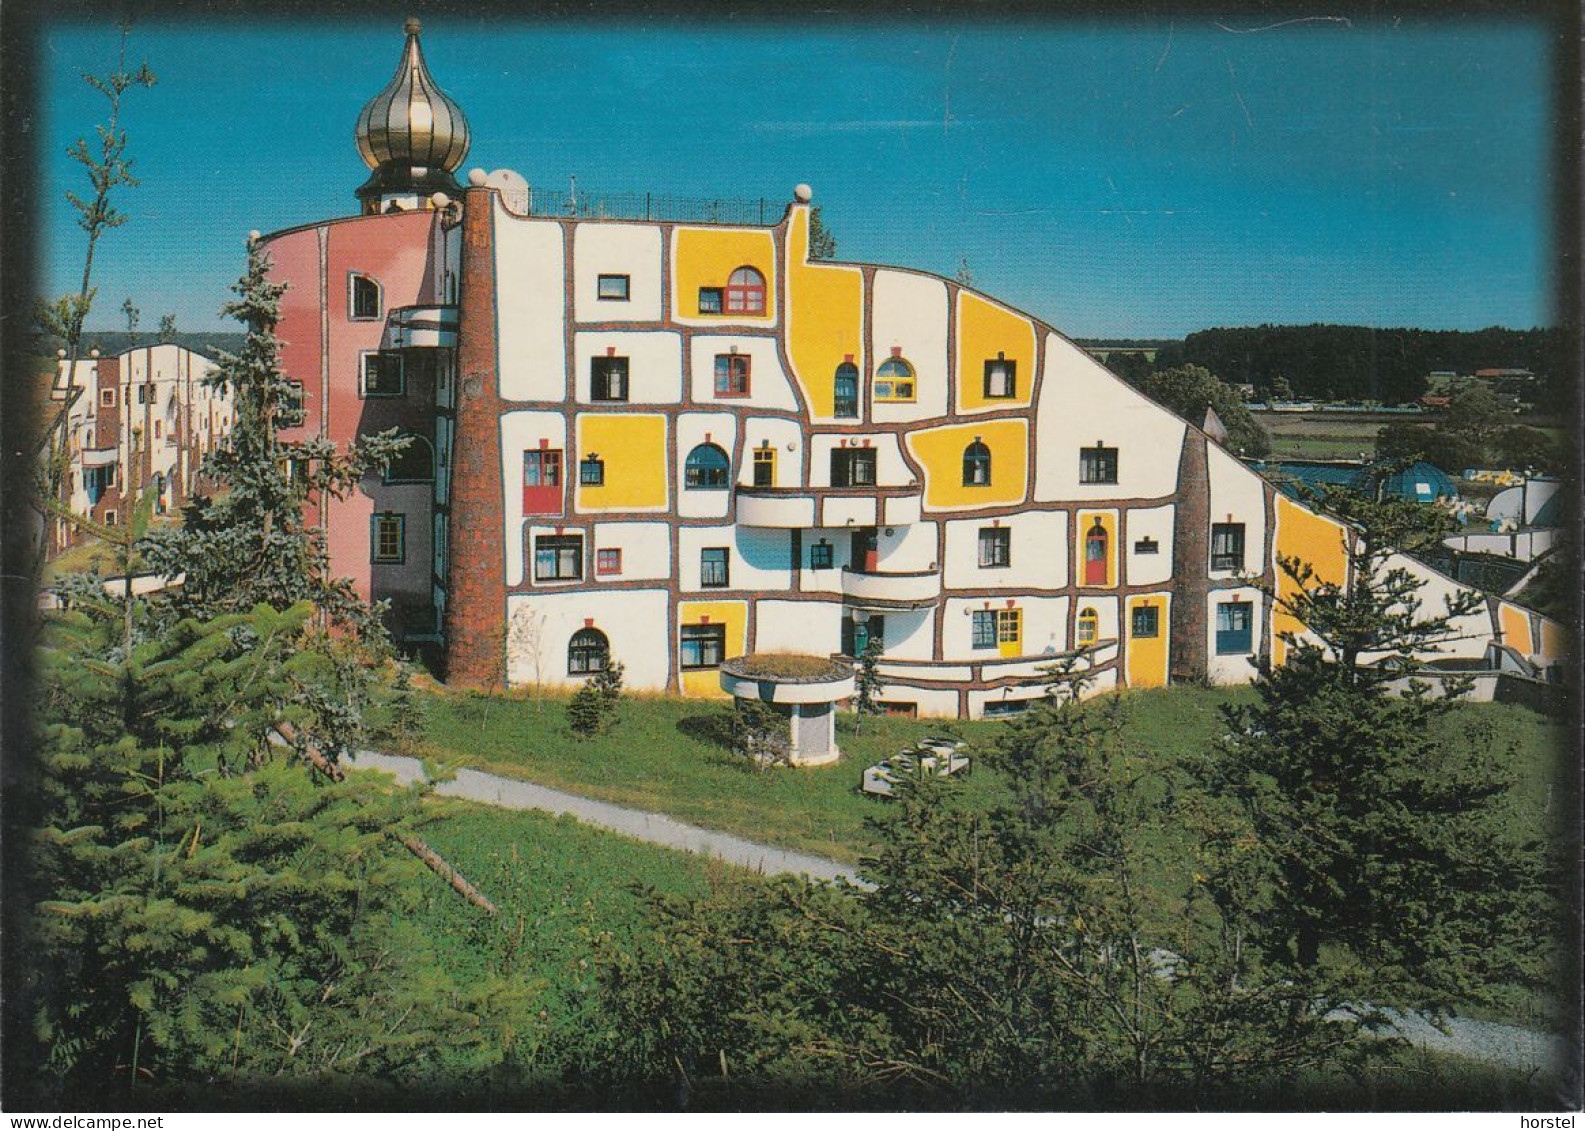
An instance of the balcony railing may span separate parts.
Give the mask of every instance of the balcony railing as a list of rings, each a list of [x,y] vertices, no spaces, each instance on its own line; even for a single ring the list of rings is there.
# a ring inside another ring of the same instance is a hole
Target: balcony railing
[[[865,608],[894,609],[927,607],[934,604],[942,592],[941,572],[937,569],[918,571],[868,571],[844,567],[842,571],[842,591],[849,604]]]
[[[919,520],[921,488],[915,484],[901,486],[821,487],[777,488],[740,486],[736,490],[737,522],[750,526],[800,529],[847,526],[906,525]]]
[[[753,199],[695,198],[648,192],[619,192],[591,193],[579,191],[563,192],[538,188],[530,192],[526,210],[530,216],[661,221],[748,226],[761,226],[778,223],[782,215],[782,206],[763,198]],[[524,214],[524,201],[513,201],[513,211]]]
[[[381,342],[381,349],[455,347],[457,342],[458,310],[455,306],[417,306],[393,309],[388,316]]]

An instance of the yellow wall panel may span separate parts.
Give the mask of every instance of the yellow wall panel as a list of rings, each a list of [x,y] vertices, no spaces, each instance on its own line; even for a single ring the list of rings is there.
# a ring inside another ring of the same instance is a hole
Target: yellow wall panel
[[[863,349],[863,279],[859,269],[807,262],[809,208],[794,207],[787,229],[788,303],[786,342],[793,373],[814,416],[832,417],[834,410],[834,378],[836,370],[850,355],[864,380],[866,365]]]
[[[933,508],[955,508],[1012,504],[1023,501],[1026,491],[1028,430],[1026,421],[997,419],[968,424],[944,426],[906,434],[908,447],[925,472],[924,505]],[[963,460],[965,449],[977,438],[991,450],[991,483],[983,486],[966,486],[963,482]]]
[[[1311,566],[1315,573],[1312,585],[1319,583],[1342,585],[1347,583],[1346,529],[1341,523],[1317,514],[1279,494],[1276,499],[1276,554],[1296,558]],[[1280,600],[1290,598],[1297,593],[1299,585],[1278,566],[1277,575],[1279,605],[1272,616],[1273,648],[1273,663],[1284,662],[1286,647],[1279,635],[1284,632],[1301,633],[1304,628],[1295,617],[1280,607]]]
[[[1563,625],[1542,617],[1541,625],[1539,654],[1545,663],[1559,663],[1567,659],[1569,648],[1569,639]]]
[[[1126,637],[1126,677],[1128,686],[1136,688],[1165,686],[1167,681],[1170,598],[1164,593],[1129,597],[1122,627]],[[1158,631],[1155,637],[1135,638],[1132,633],[1134,609],[1154,606],[1158,611]]]
[[[1036,341],[1034,326],[1029,319],[1006,310],[968,291],[960,291],[958,296],[957,401],[960,410],[994,407],[1010,407],[1029,405],[1035,375]],[[999,353],[1015,363],[1015,396],[1010,398],[986,398],[984,382],[986,361],[997,358]]]
[[[675,234],[675,254],[673,268],[673,309],[680,318],[718,320],[724,323],[769,325],[774,323],[776,314],[776,274],[774,241],[769,231],[754,230],[677,228]],[[701,287],[726,288],[731,273],[740,266],[752,266],[764,276],[766,288],[765,314],[761,316],[737,314],[700,314],[697,294]]]
[[[679,603],[678,625],[697,625],[705,623],[725,625],[724,659],[744,655],[746,637],[747,603],[739,601],[688,601]],[[683,694],[690,697],[711,698],[731,698],[721,687],[717,668],[681,671],[680,683]]]
[[[1085,588],[1113,588],[1117,587],[1120,556],[1117,514],[1113,511],[1082,510],[1077,512],[1074,530],[1075,543],[1073,553],[1075,585]],[[1106,536],[1106,574],[1104,582],[1088,581],[1087,543],[1091,532],[1098,523]]]
[[[577,468],[569,468],[569,475],[576,486],[576,505],[579,510],[627,510],[665,507],[668,501],[666,468],[667,443],[665,418],[657,415],[610,414],[606,415],[580,415],[577,420],[579,460],[592,452],[604,461],[604,485],[588,486],[581,484]]]
[[[1536,651],[1531,631],[1530,618],[1527,612],[1513,605],[1502,603],[1499,607],[1499,627],[1502,634],[1502,643],[1513,648],[1523,655],[1528,655]]]

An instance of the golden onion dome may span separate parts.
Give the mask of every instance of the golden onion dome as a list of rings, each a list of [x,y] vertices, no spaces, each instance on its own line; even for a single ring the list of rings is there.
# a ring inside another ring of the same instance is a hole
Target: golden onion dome
[[[459,105],[439,88],[425,64],[419,42],[421,26],[417,19],[409,19],[404,26],[407,38],[401,59],[391,82],[362,108],[354,135],[362,158],[371,169],[385,172],[386,188],[395,188],[391,174],[407,172],[424,181],[436,171],[448,175],[462,163],[469,146],[469,127]]]

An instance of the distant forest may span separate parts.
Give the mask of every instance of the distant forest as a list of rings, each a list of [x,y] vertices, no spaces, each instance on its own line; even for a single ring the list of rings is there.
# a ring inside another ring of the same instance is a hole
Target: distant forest
[[[1226,382],[1252,384],[1262,396],[1278,391],[1302,399],[1358,401],[1371,400],[1392,404],[1412,401],[1427,392],[1427,375],[1438,370],[1469,374],[1480,368],[1528,369],[1536,374],[1538,407],[1560,412],[1569,405],[1571,367],[1565,332],[1556,328],[1519,330],[1494,327],[1472,332],[1314,324],[1305,326],[1272,326],[1210,329],[1189,334],[1180,345],[1166,345],[1155,354],[1155,369],[1191,364],[1202,365]]]
[[[224,331],[192,332],[178,331],[172,339],[174,343],[213,358],[221,350],[234,351],[241,347],[244,333]],[[103,354],[117,354],[129,348],[130,342],[127,332],[123,330],[90,331],[83,333],[83,351],[97,347]],[[155,332],[139,331],[135,343],[140,347],[157,344],[159,338]]]
[[[1518,330],[1496,327],[1470,332],[1314,324],[1305,326],[1272,326],[1217,328],[1194,332],[1181,341],[1161,340],[1128,343],[1156,349],[1153,365],[1137,354],[1113,354],[1108,366],[1139,383],[1149,372],[1192,364],[1205,367],[1224,382],[1253,385],[1260,397],[1277,396],[1321,400],[1371,400],[1391,404],[1410,402],[1427,392],[1427,374],[1444,370],[1468,375],[1481,368],[1528,369],[1537,375],[1533,400],[1542,412],[1562,413],[1570,409],[1572,368],[1566,332],[1553,328]],[[227,332],[178,332],[174,341],[209,356],[241,346],[242,334]],[[85,334],[84,347],[114,353],[128,348],[126,331],[92,331]],[[155,334],[139,333],[138,345],[153,344]]]

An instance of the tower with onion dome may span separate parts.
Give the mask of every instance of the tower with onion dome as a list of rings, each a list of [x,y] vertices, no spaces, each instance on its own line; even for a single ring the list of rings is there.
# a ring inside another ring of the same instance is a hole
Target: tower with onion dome
[[[459,105],[439,88],[426,66],[419,41],[421,24],[411,17],[405,24],[406,41],[399,64],[390,82],[365,105],[358,118],[354,136],[361,156],[373,173],[356,191],[366,214],[423,208],[433,193],[460,194],[460,189],[453,175],[467,154],[470,139],[468,123]]]

